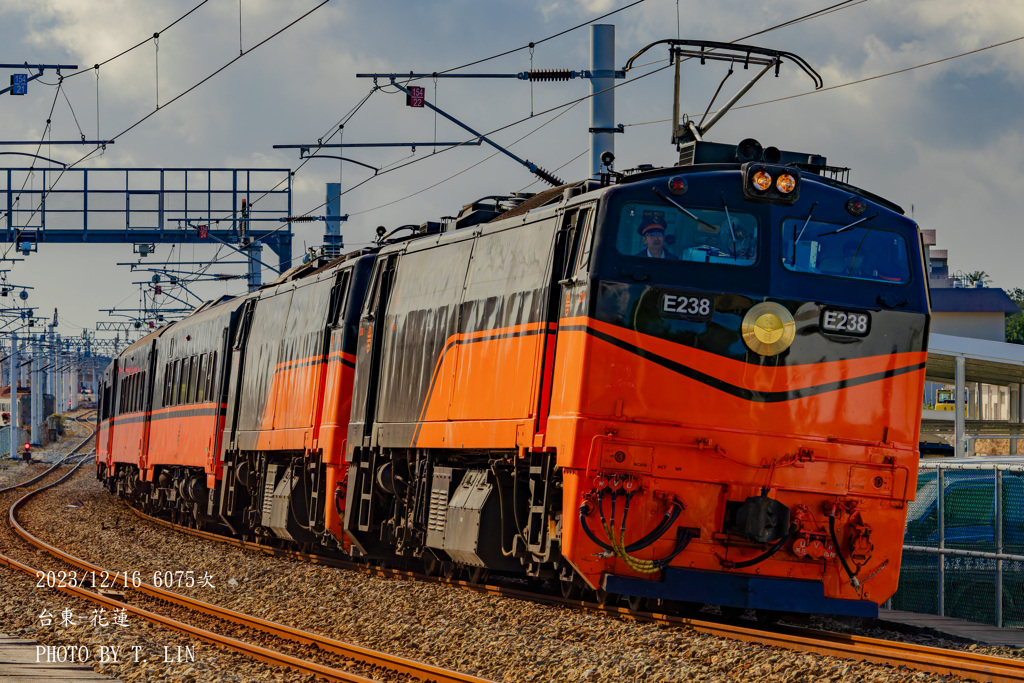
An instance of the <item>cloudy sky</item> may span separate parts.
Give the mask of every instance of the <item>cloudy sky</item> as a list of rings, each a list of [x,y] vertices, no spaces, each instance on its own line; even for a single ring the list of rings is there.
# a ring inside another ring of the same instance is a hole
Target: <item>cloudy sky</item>
[[[426,109],[406,108],[404,96],[354,74],[445,71],[515,49],[512,53],[452,73],[515,73],[534,68],[589,69],[590,27],[547,38],[618,9],[600,22],[615,25],[617,67],[652,41],[676,37],[734,41],[835,5],[839,1],[647,0],[633,5],[625,0],[444,0],[356,2],[352,0],[0,0],[0,63],[79,64],[82,74],[46,72],[23,96],[0,95],[4,142],[118,138],[103,152],[80,146],[0,146],[0,167],[37,169],[12,174],[14,189],[42,190],[57,179],[52,163],[11,152],[30,153],[81,168],[220,168],[292,170],[292,214],[322,215],[326,182],[342,183],[345,246],[368,244],[375,229],[440,219],[480,196],[543,188],[523,166],[485,146],[454,149],[350,148],[345,156],[382,171],[336,160],[299,161],[298,150],[273,149],[279,144],[462,141],[470,135]],[[969,4],[952,0],[852,0],[827,13],[749,38],[751,44],[797,52],[823,75],[826,89],[810,95],[811,81],[790,63],[777,78],[764,78],[707,138],[732,143],[748,136],[781,148],[826,155],[830,164],[851,167],[850,181],[904,206],[923,227],[937,229],[938,248],[949,248],[951,270],[988,272],[995,287],[1024,287],[1019,255],[1024,155],[1021,120],[1024,99],[1024,2],[997,0]],[[589,101],[562,108],[591,92],[587,81],[532,85],[520,80],[425,79],[427,99],[512,151],[569,181],[589,175]],[[3,264],[8,284],[33,287],[28,301],[45,317],[60,308],[60,333],[71,336],[140,306],[140,285],[153,274],[119,265],[139,261],[131,245],[45,244],[22,261]],[[647,53],[616,90],[616,120],[627,132],[616,137],[617,168],[674,162],[669,136],[673,78],[662,46]],[[160,244],[141,266],[177,268],[176,262],[222,259],[208,273],[244,273],[226,248]],[[689,62],[683,69],[682,109],[699,117],[729,67]],[[201,298],[245,292],[245,281],[237,279],[189,286]],[[293,254],[322,242],[323,222],[296,225]],[[25,202],[11,217],[15,226],[39,223]],[[170,288],[156,302],[170,309],[186,294]],[[722,91],[728,97],[746,79],[739,70]],[[70,172],[56,181],[56,189],[79,186]]]

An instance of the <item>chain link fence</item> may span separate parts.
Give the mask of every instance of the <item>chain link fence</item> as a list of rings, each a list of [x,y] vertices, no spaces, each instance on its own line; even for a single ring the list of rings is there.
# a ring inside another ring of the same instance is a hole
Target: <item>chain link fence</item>
[[[899,587],[889,604],[895,609],[934,614],[1001,626],[1024,627],[1024,465],[979,463],[921,462],[916,498],[908,510]]]

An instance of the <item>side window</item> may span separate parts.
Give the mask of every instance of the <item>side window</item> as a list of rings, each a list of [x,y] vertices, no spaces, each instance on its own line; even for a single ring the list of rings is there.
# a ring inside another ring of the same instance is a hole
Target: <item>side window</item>
[[[374,265],[374,268],[371,276],[370,287],[366,297],[362,317],[369,317],[373,315],[377,307],[377,301],[381,280],[387,264],[387,258],[378,258]]]
[[[247,338],[253,315],[253,311],[255,304],[255,299],[250,299],[245,304],[237,327],[236,334],[233,346],[233,350],[240,350]]]
[[[579,243],[578,257],[576,263],[574,272],[579,273],[583,273],[589,270],[594,229],[594,222],[592,218],[594,211],[589,207],[580,211],[579,218],[577,223],[582,231]]]
[[[171,366],[171,373],[167,379],[168,386],[167,389],[167,405],[176,405],[178,396],[177,391],[178,386],[177,382],[178,372],[178,367],[182,362],[179,360],[175,360]]]
[[[341,273],[337,282],[332,289],[328,324],[335,326],[341,324],[341,317],[343,313],[348,296],[348,291],[350,282],[351,270],[346,270]]]
[[[564,258],[559,267],[559,280],[566,279],[572,274],[574,265],[576,261],[579,245],[579,238],[582,226],[581,219],[585,217],[587,211],[573,210],[566,214],[562,224],[565,232],[565,247]]]
[[[219,399],[216,394],[216,388],[215,373],[217,356],[217,352],[215,350],[210,356],[207,366],[207,378],[208,386],[207,393],[209,397],[209,400],[218,401]]]
[[[191,358],[186,358],[181,360],[181,367],[178,379],[178,395],[177,404],[180,405],[187,403],[187,397],[188,379],[190,370]]]
[[[206,372],[207,354],[203,354],[199,356],[196,386],[196,392],[195,401],[199,403],[203,402],[206,394],[206,390],[207,380],[205,372]]]
[[[172,397],[173,393],[173,376],[174,364],[170,360],[167,364],[166,372],[164,380],[164,405],[167,406],[172,405],[173,401]]]
[[[197,379],[200,357],[198,356],[193,356],[191,362],[187,398],[187,403],[194,403],[196,399],[198,381]]]

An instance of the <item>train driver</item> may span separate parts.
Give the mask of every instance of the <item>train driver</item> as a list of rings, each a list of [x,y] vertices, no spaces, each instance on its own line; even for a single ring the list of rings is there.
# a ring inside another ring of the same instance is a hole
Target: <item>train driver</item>
[[[638,228],[644,248],[634,255],[640,256],[678,260],[678,257],[665,247],[665,226],[664,219],[657,215],[651,216],[645,215],[645,219]]]

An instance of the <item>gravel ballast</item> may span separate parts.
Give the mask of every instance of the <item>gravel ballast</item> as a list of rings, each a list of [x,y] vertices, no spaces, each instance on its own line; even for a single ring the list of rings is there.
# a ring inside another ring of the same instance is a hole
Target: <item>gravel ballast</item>
[[[73,480],[40,502],[31,504],[22,516],[23,523],[47,541],[109,570],[136,572],[151,583],[154,572],[191,571],[197,585],[174,590],[208,602],[362,646],[499,681],[940,681],[954,678],[728,640],[682,628],[667,628],[618,618],[475,593],[447,585],[391,579],[271,557],[183,535],[154,526],[136,517],[125,505],[101,488],[88,464]],[[198,680],[238,680],[234,662],[220,673],[229,656],[200,643],[194,670],[204,667]],[[8,617],[7,631],[28,637],[40,637],[29,629],[33,610],[23,605]],[[35,606],[50,604],[50,612],[67,600],[62,595],[41,590],[32,593]],[[876,626],[870,635],[908,639],[906,634],[880,633]],[[133,672],[127,667],[116,675],[130,679]],[[56,629],[49,635],[75,638]],[[157,674],[173,678],[165,669]],[[992,653],[1008,654],[1004,647]]]

